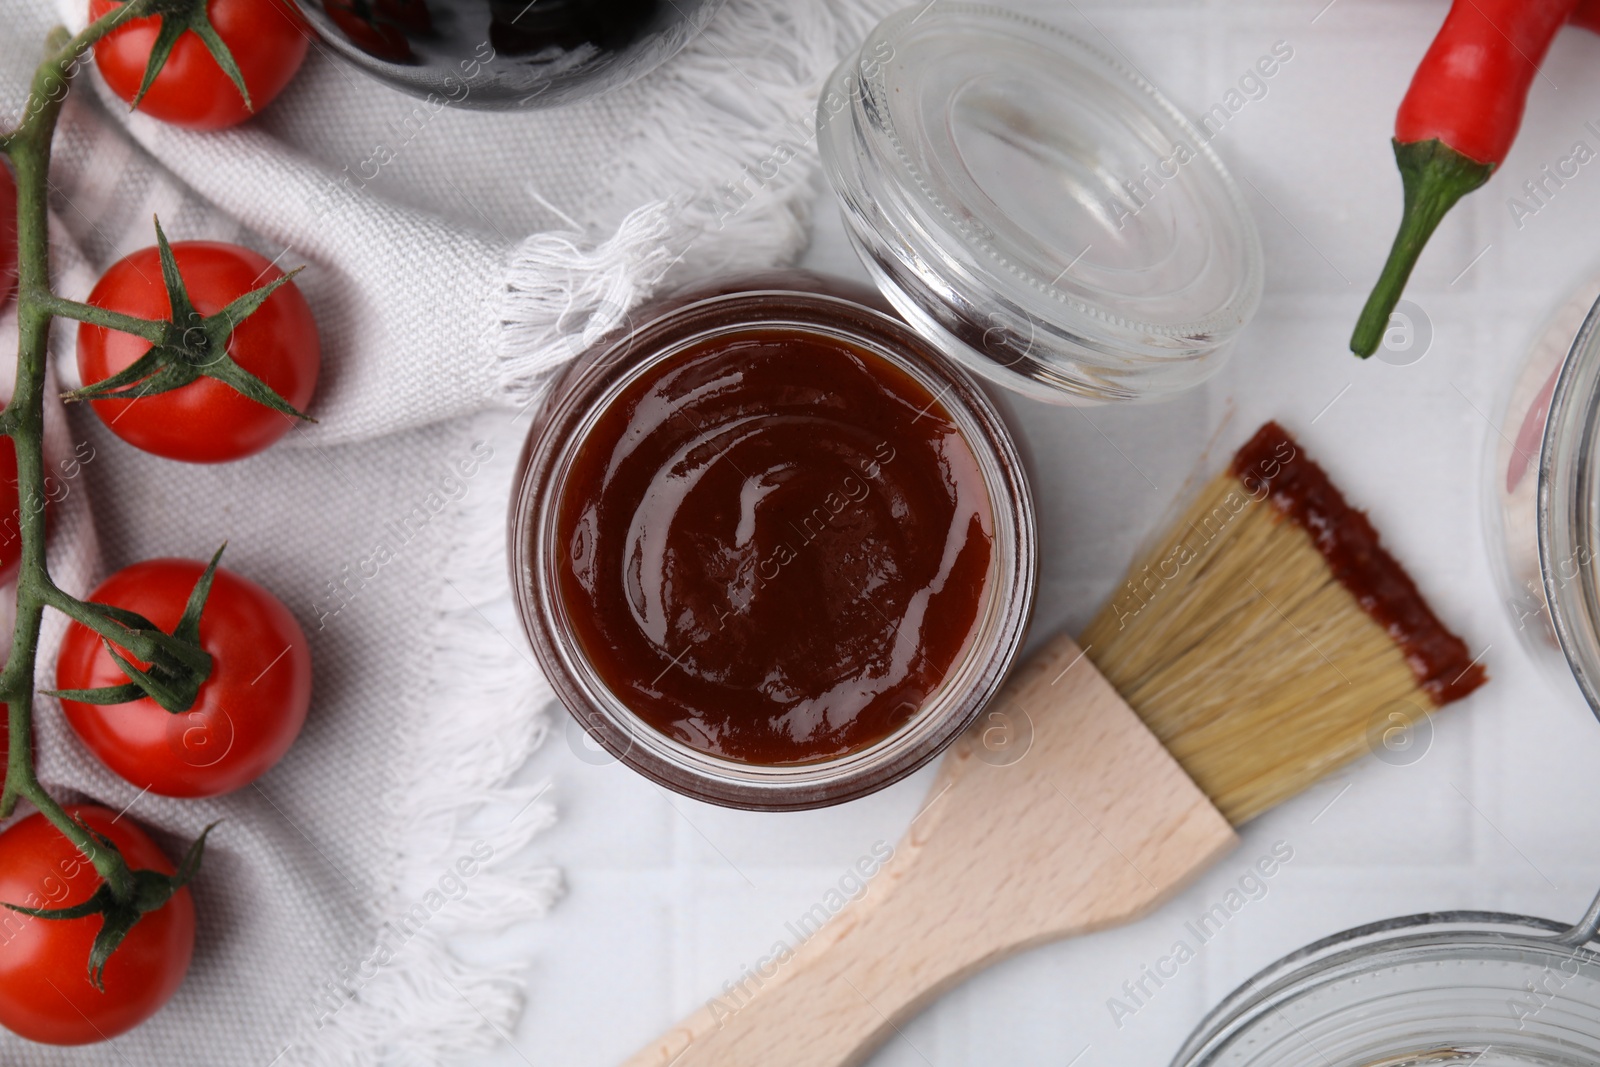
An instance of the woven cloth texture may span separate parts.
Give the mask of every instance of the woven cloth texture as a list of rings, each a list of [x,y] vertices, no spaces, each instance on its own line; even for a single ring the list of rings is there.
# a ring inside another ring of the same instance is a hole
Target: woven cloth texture
[[[521,637],[489,619],[505,614],[504,518],[518,442],[553,370],[662,285],[790,260],[803,247],[819,174],[808,130],[821,82],[882,11],[863,4],[732,0],[685,52],[639,84],[562,111],[490,114],[443,110],[402,136],[418,103],[340,64],[315,43],[296,82],[260,116],[237,130],[198,135],[128,113],[89,69],[68,99],[52,167],[53,276],[59,293],[81,299],[110,262],[153,241],[152,214],[172,239],[234,240],[305,272],[297,280],[317,315],[324,363],[312,424],[258,457],[219,467],[191,467],[135,452],[82,409],[53,413],[54,451],[94,450],[52,521],[52,573],[79,595],[116,567],[157,555],[203,557],[228,540],[224,564],[276,591],[310,636],[316,680],[311,715],[297,746],[257,785],[216,800],[176,802],[141,794],[96,763],[43,697],[38,732],[41,777],[59,793],[127,810],[172,852],[219,817],[195,891],[201,926],[194,967],[174,1001],[152,1021],[107,1045],[51,1051],[0,1033],[0,1062],[39,1064],[335,1064],[467,1062],[512,1027],[531,988],[522,970],[475,965],[454,949],[455,939],[538,918],[560,897],[560,874],[540,864],[533,838],[554,819],[559,788],[517,774],[546,731],[552,702]],[[83,10],[39,0],[0,0],[0,116],[15,117],[49,26],[81,26]],[[404,135],[392,162],[361,188],[339,184],[343,170]],[[64,384],[75,382],[71,323],[56,324],[53,363]],[[47,686],[62,621],[50,620],[39,662]],[[758,194],[730,213],[726,189],[739,180]],[[786,163],[775,176],[746,180],[781,147]],[[15,343],[14,311],[0,319],[0,343]]]

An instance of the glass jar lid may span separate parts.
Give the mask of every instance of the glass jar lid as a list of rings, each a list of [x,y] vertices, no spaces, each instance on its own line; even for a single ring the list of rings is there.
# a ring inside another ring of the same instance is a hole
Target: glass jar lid
[[[1260,239],[1242,196],[1201,132],[1140,75],[1055,26],[996,8],[940,1],[889,16],[835,72],[818,103],[818,138],[824,168],[843,208],[847,231],[878,287],[912,325],[952,357],[993,380],[1043,400],[1071,402],[1162,398],[1188,388],[1216,371],[1227,346],[1259,304],[1263,275]]]

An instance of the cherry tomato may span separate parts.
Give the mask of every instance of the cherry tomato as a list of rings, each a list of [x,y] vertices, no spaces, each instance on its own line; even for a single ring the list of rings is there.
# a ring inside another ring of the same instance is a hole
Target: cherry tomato
[[[247,398],[216,379],[202,377],[176,390],[127,400],[96,400],[90,405],[115,434],[139,448],[169,458],[198,463],[225,462],[260,452],[291,429],[294,419]],[[320,367],[320,350],[314,317],[294,281],[282,286],[232,331],[227,351],[238,364],[261,379],[297,410],[305,411],[314,391]],[[283,274],[260,254],[220,242],[182,241],[171,246],[192,305],[201,316],[213,315],[235,298]],[[151,247],[133,253],[109,267],[88,296],[91,304],[148,319],[171,318],[172,311],[163,283],[157,248]],[[85,324],[79,327],[77,357],[81,380],[89,385],[120,371],[144,354],[150,344],[132,335]]]
[[[179,797],[212,796],[238,789],[257,779],[279,761],[299,733],[309,706],[311,675],[309,647],[301,628],[283,604],[259,585],[219,567],[200,621],[200,644],[214,659],[213,669],[190,711],[173,715],[147,697],[116,706],[61,701],[71,727],[95,755],[127,782],[161,795]],[[135,611],[169,632],[178,624],[189,594],[205,565],[180,558],[144,561],[119,571],[97,588],[89,599]],[[74,621],[66,632],[56,665],[58,689],[94,688],[123,684],[128,680],[94,632]]]
[[[0,162],[0,306],[4,306],[14,293],[17,277],[17,246],[18,242],[17,189],[14,178],[8,166]]]
[[[185,32],[177,41],[164,65],[137,108],[165,122],[192,129],[212,130],[235,126],[265,108],[286,86],[301,65],[309,45],[309,27],[289,0],[208,0],[207,13],[214,29],[226,44],[248,88],[254,112],[246,109],[242,95],[194,32]],[[123,100],[132,102],[143,79],[150,53],[159,32],[158,16],[131,20],[106,35],[94,47],[95,62],[110,88]],[[98,19],[118,5],[112,0],[90,0],[89,19]]]
[[[148,1019],[168,1001],[180,986],[191,961],[196,923],[190,890],[182,887],[162,908],[144,915],[106,962],[102,992],[90,982],[88,967],[90,948],[103,923],[99,915],[65,920],[34,918],[6,910],[0,917],[0,1025],[32,1041],[58,1045],[80,1045],[116,1037]],[[33,814],[0,834],[0,901],[38,908],[68,907],[86,901],[102,883],[99,875],[73,844],[41,815]],[[126,817],[95,805],[72,805],[66,810],[115,844],[131,868],[173,873],[173,865],[143,830]]]
[[[19,570],[22,544],[20,502],[15,444],[9,436],[0,439],[0,585],[6,585],[14,580]]]
[[[19,567],[21,544],[19,492],[15,446],[10,437],[0,438],[0,585],[8,584],[15,576]],[[17,189],[12,173],[7,165],[0,163],[0,308],[8,303],[15,291],[17,264]]]

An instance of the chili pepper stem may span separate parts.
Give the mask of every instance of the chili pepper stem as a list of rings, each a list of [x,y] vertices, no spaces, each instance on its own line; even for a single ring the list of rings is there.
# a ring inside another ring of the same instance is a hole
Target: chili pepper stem
[[[1400,226],[1384,267],[1360,315],[1350,341],[1350,349],[1363,359],[1375,353],[1421,252],[1441,220],[1461,197],[1485,184],[1496,165],[1478,162],[1435,139],[1406,143],[1394,140],[1394,151],[1403,182],[1404,204]]]

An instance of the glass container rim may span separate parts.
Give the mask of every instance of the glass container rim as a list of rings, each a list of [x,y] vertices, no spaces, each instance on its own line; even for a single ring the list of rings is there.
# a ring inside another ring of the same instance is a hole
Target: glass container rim
[[[1600,944],[1595,931],[1600,922],[1600,902],[1598,898],[1577,926],[1522,914],[1477,910],[1458,910],[1409,914],[1357,926],[1311,942],[1264,967],[1238,986],[1203,1018],[1173,1058],[1170,1067],[1202,1067],[1277,1003],[1299,995],[1346,968],[1358,966],[1369,972],[1414,950],[1456,948],[1461,958],[1471,958],[1474,949],[1492,944],[1577,958],[1581,953],[1585,962],[1600,964]]]
[[[1600,503],[1596,447],[1600,447],[1600,302],[1591,307],[1564,360],[1550,402],[1538,462],[1537,517],[1540,576],[1558,642],[1577,683],[1595,716],[1600,717],[1600,570],[1600,564],[1585,516],[1595,515]],[[1563,569],[1574,564],[1572,575],[1563,575]]]
[[[293,0],[294,6],[315,31],[318,44],[332,50],[338,58],[389,87],[432,106],[473,111],[517,111],[565,107],[613,93],[653,73],[689,45],[703,31],[727,0],[704,0],[686,13],[675,3],[682,21],[652,43],[649,53],[629,63],[616,55],[602,56],[601,61],[575,71],[533,55],[514,55],[493,50],[486,59],[478,51],[469,56],[412,56],[410,61],[388,58],[362,48],[327,14],[325,0]],[[504,58],[514,60],[478,86],[473,84],[482,69]],[[458,97],[449,85],[452,80],[464,88]],[[549,78],[541,82],[535,75],[545,73],[540,64],[548,69]],[[507,74],[507,68],[528,72],[519,77]],[[481,45],[494,45],[486,35]]]

